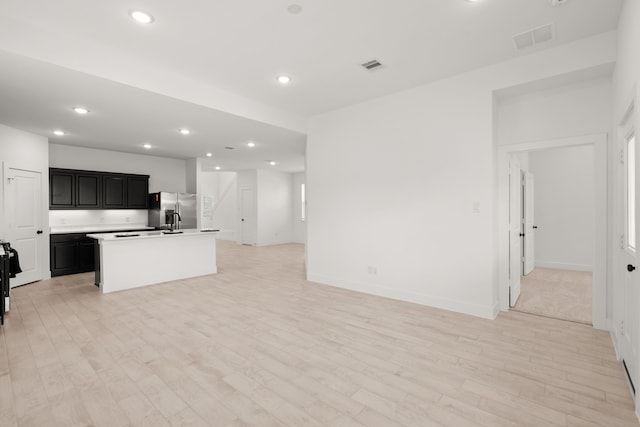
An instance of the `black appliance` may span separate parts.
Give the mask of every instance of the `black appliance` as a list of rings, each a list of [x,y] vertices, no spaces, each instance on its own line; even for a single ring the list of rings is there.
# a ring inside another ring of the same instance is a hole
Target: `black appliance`
[[[11,247],[9,243],[0,240],[0,325],[4,325],[4,319],[5,311],[8,311],[10,287],[9,280],[10,282],[10,259],[12,255]]]

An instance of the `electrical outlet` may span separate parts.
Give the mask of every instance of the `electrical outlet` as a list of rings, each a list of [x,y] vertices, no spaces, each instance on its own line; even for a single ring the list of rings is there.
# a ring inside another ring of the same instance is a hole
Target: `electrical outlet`
[[[373,266],[368,266],[368,274],[373,275],[377,275],[377,268]]]

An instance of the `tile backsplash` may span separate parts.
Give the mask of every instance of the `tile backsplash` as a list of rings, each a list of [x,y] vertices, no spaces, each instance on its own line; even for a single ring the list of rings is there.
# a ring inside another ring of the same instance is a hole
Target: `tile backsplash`
[[[148,210],[143,210],[120,209],[116,210],[49,210],[49,223],[50,227],[82,226],[88,226],[97,225],[102,226],[111,225],[146,226],[148,223]]]

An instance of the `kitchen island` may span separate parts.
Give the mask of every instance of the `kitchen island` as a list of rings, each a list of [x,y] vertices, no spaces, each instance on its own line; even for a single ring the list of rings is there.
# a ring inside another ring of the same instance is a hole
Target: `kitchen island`
[[[89,234],[86,236],[96,240],[96,282],[102,293],[107,293],[175,280],[217,273],[216,252],[216,234],[195,229],[187,229],[171,233],[167,231],[142,231],[138,232]]]

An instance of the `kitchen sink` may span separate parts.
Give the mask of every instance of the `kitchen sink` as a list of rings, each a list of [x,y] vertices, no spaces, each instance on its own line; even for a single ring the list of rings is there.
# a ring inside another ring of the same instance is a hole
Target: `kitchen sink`
[[[139,234],[132,233],[128,233],[126,234],[115,234],[116,239],[117,238],[128,237],[136,237],[141,235]]]
[[[173,231],[163,231],[162,234],[180,234],[184,232],[182,231],[177,230]]]

